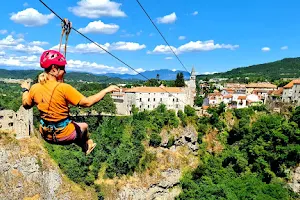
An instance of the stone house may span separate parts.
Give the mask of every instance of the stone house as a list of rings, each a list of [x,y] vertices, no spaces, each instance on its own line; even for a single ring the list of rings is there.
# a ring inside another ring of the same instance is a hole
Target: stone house
[[[23,106],[22,105],[16,113],[12,110],[1,110],[0,113],[0,130],[5,131],[13,132],[16,134],[16,138],[19,139],[29,137],[31,133],[32,134],[34,130],[33,119],[33,110],[31,109],[27,110],[23,108]]]
[[[268,91],[272,91],[277,89],[277,86],[273,84],[266,82],[267,83],[264,82],[260,83],[251,83],[246,85],[246,94],[248,95],[252,94],[254,90],[261,90]]]
[[[141,111],[146,110],[153,110],[161,104],[166,105],[167,109],[172,109],[176,111],[181,110],[183,111],[186,104],[187,105],[194,106],[194,99],[196,95],[196,73],[193,67],[191,74],[190,79],[185,82],[186,87],[167,87],[163,86],[155,87],[139,87],[127,88],[123,89],[119,92],[113,92],[111,95],[117,108],[117,114],[124,115],[130,115],[132,112],[133,105]]]
[[[282,101],[286,103],[295,103],[299,104],[300,96],[300,79],[297,79],[293,80],[289,83],[283,87]]]

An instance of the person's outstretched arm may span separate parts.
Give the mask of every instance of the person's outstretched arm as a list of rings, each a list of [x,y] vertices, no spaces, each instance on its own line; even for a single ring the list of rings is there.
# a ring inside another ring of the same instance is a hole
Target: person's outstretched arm
[[[94,95],[88,97],[84,97],[83,100],[82,98],[78,104],[79,106],[86,107],[90,107],[101,100],[106,94],[111,92],[118,91],[119,91],[119,87],[115,86],[116,85],[112,85],[102,90],[98,93]]]
[[[34,105],[34,104],[30,96],[29,91],[30,87],[30,83],[26,81],[25,81],[21,84],[21,88],[27,89],[27,91],[24,91],[22,95],[22,104],[25,109],[29,109],[33,107]]]

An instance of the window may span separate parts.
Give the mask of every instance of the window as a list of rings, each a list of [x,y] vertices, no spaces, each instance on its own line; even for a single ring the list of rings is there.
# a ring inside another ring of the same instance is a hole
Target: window
[[[148,105],[148,108],[150,108],[150,105]]]
[[[140,102],[142,102],[142,98],[140,98]]]
[[[178,101],[178,97],[176,101],[177,103]]]
[[[153,98],[154,103],[155,102],[155,98]]]
[[[175,102],[175,99],[173,97],[173,102]]]
[[[0,119],[3,119],[4,116],[0,116]]]
[[[148,98],[148,102],[150,102],[150,98]]]
[[[162,98],[160,98],[160,101],[162,101]]]
[[[12,117],[14,116],[9,116],[10,119],[14,118]]]
[[[10,123],[8,124],[10,128],[11,127],[13,126],[13,123]]]

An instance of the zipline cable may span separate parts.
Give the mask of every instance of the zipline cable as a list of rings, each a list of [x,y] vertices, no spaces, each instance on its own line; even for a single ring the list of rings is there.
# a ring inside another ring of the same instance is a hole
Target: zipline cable
[[[137,71],[129,65],[120,59],[116,56],[111,53],[107,50],[97,43],[95,42],[91,39],[83,34],[75,28],[72,25],[72,30],[73,30],[91,42],[97,46],[110,55],[134,71],[138,74],[140,75],[149,81],[151,80],[147,78],[147,77]],[[38,0],[48,9],[63,22],[64,21],[63,18],[62,18],[47,5],[41,0]],[[189,105],[183,101],[166,90],[162,87],[159,87],[162,89],[172,96],[178,99],[186,105]]]
[[[184,69],[190,74],[190,73],[186,68],[183,63],[179,58],[178,56],[174,51],[167,41],[165,37],[164,37],[162,33],[158,28],[149,15],[142,5],[139,0],[136,0],[136,1],[144,12],[153,25],[159,33],[165,42],[169,47],[177,59],[181,64]]]

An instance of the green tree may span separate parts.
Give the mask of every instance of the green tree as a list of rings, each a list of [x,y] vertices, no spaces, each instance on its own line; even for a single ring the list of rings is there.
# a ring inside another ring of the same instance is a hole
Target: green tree
[[[181,72],[177,73],[177,74],[175,82],[175,87],[184,87],[185,86],[184,77],[183,73]]]

